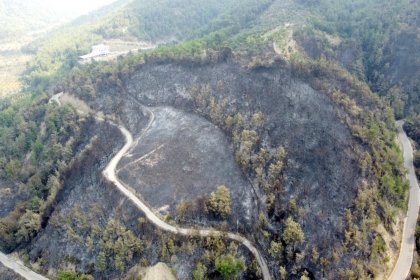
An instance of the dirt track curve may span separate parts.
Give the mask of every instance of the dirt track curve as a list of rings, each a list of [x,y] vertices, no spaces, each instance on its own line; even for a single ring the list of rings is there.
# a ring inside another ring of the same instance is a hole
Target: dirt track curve
[[[104,176],[110,181],[114,183],[117,188],[139,208],[154,225],[163,230],[176,234],[186,236],[196,235],[201,237],[216,236],[222,236],[241,243],[249,249],[255,257],[259,264],[264,280],[270,280],[272,279],[267,265],[264,259],[257,249],[252,244],[249,240],[237,234],[223,232],[210,229],[201,229],[201,230],[185,228],[179,228],[169,224],[160,219],[156,214],[121,182],[116,175],[116,168],[119,162],[122,158],[131,148],[134,142],[131,133],[124,127],[118,124],[117,126],[125,137],[126,141],[125,145],[122,148],[111,160],[103,172]],[[147,132],[153,122],[150,121],[142,133],[137,141]],[[155,119],[152,111],[148,110],[151,120]]]
[[[144,203],[119,180],[116,174],[116,168],[119,162],[122,158],[134,145],[133,137],[129,131],[123,126],[111,123],[119,128],[126,140],[125,144],[117,154],[111,160],[103,172],[103,175],[110,181],[145,214],[148,220],[158,227],[164,230],[175,234],[187,236],[195,235],[203,237],[212,236],[222,236],[241,243],[249,249],[258,261],[264,280],[272,280],[267,264],[262,256],[249,240],[237,234],[223,232],[210,229],[203,229],[199,230],[195,229],[181,228],[171,225],[163,221]],[[402,127],[404,122],[398,120],[399,139],[403,148],[404,164],[408,172],[407,177],[410,183],[410,192],[407,216],[404,223],[403,235],[399,257],[392,273],[388,280],[404,280],[408,275],[412,264],[415,241],[414,235],[420,202],[420,193],[416,176],[414,171],[413,160],[413,151],[409,140]],[[20,260],[13,258],[0,252],[0,262],[6,267],[12,270],[16,273],[29,280],[47,280],[49,279],[34,272],[28,268],[24,266]],[[154,119],[154,113],[146,108],[150,115],[150,121],[136,142],[138,142],[148,130],[152,124]],[[55,100],[60,105],[59,96]],[[100,117],[96,119],[103,121]]]

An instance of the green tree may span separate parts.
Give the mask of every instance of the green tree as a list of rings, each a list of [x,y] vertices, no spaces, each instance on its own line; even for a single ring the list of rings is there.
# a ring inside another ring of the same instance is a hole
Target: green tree
[[[7,177],[11,179],[16,180],[17,178],[17,176],[21,167],[21,163],[18,161],[14,159],[13,159],[9,161],[9,162],[6,166],[5,170],[6,170]]]
[[[300,279],[301,280],[310,280],[309,275],[308,277],[308,272],[305,270]]]
[[[280,266],[279,271],[279,275],[281,280],[285,280],[287,276],[287,271],[285,267],[284,266]]]
[[[271,242],[270,247],[268,251],[271,256],[272,257],[276,259],[280,259],[283,252],[283,247],[281,243],[280,242],[272,241]]]
[[[220,185],[215,192],[212,192],[208,198],[207,201],[206,206],[207,204],[207,209],[212,213],[219,216],[224,219],[231,214],[231,199],[229,190],[226,186],[222,185]]]
[[[237,274],[245,270],[246,269],[245,262],[243,258],[237,258],[231,255],[226,255],[216,259],[215,266],[216,271],[217,271],[222,275],[224,279],[232,279],[236,278]]]
[[[125,269],[125,265],[126,265],[123,257],[118,254],[117,254],[114,259],[114,266],[117,270],[122,271],[126,270]]]
[[[296,222],[290,217],[286,220],[285,227],[285,229],[282,236],[284,241],[289,245],[290,244],[294,246],[295,245],[299,243],[303,243],[305,239],[305,237],[300,225]]]
[[[257,127],[256,128],[261,126],[264,122],[264,116],[261,112],[257,112],[253,114],[251,119],[251,123],[253,127]]]
[[[416,151],[414,154],[414,164],[416,168],[420,168],[420,151]]]
[[[46,186],[48,190],[49,194],[47,198],[47,203],[52,203],[55,199],[57,195],[60,188],[59,176],[61,176],[58,173],[57,174],[49,176]]]
[[[59,271],[57,279],[60,280],[89,280],[93,279],[93,277],[89,275],[81,274],[79,274],[75,272],[62,272],[64,271],[60,272]]]
[[[202,263],[198,262],[195,269],[193,270],[192,275],[193,279],[196,280],[203,280],[207,279],[206,275],[207,269]]]
[[[96,262],[96,270],[100,272],[102,272],[106,270],[107,268],[106,260],[106,256],[104,252],[102,250],[98,255]]]
[[[26,210],[26,213],[22,215],[18,222],[18,227],[19,229],[16,234],[16,239],[17,237],[18,242],[26,242],[33,238],[39,230],[41,226],[41,218],[39,214],[35,213],[30,210]]]

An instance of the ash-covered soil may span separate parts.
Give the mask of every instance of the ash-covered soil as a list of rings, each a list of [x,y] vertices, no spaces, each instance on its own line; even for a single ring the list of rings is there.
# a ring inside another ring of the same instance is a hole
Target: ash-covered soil
[[[149,128],[138,141],[132,151],[123,159],[118,167],[120,178],[128,185],[136,190],[146,202],[156,209],[168,210],[172,215],[178,203],[195,201],[216,190],[217,186],[224,185],[229,188],[232,200],[232,214],[229,218],[236,227],[236,221],[244,225],[251,225],[257,215],[255,201],[252,196],[252,186],[245,178],[237,165],[233,156],[233,148],[226,135],[217,127],[204,118],[169,107],[150,108],[154,116],[154,120]],[[206,218],[206,213],[198,213],[194,218],[194,224]]]
[[[27,258],[46,275],[54,279],[59,271],[74,271],[91,274],[96,279],[120,279],[134,266],[146,267],[161,262],[167,263],[174,271],[178,279],[191,279],[191,273],[198,259],[203,255],[206,239],[187,237],[179,237],[164,233],[148,222],[143,213],[112,184],[108,182],[102,174],[102,171],[111,158],[120,150],[125,140],[117,127],[101,122],[93,125],[91,133],[97,137],[91,148],[79,157],[70,171],[63,175],[65,185],[47,225],[30,244],[19,252],[23,258]],[[101,252],[105,252],[106,259],[104,270],[98,269],[98,259]],[[239,251],[247,260],[251,259],[250,251],[239,245]],[[116,265],[118,256],[122,256],[122,266]],[[246,280],[246,276],[240,278]]]
[[[123,146],[124,140],[117,127],[100,122],[92,122],[90,129],[90,134],[98,138],[85,153],[79,156],[74,163],[73,168],[62,175],[64,185],[62,191],[58,196],[56,206],[45,227],[22,253],[28,255],[31,262],[38,262],[43,259],[42,265],[47,272],[50,268],[54,271],[67,270],[69,262],[73,264],[69,268],[75,267],[82,271],[88,271],[88,266],[94,264],[96,252],[87,250],[85,242],[79,235],[81,226],[72,219],[76,210],[89,218],[90,224],[97,223],[101,225],[106,224],[109,218],[116,215],[117,207],[124,204],[123,197],[116,194],[111,185],[107,185],[102,175],[101,171],[112,157]]]
[[[24,202],[27,198],[27,194],[26,194],[19,189],[19,185],[11,182],[0,179],[0,218],[2,218],[8,215],[15,207],[19,202]]]
[[[247,69],[227,60],[227,62],[213,65],[196,65],[192,63],[149,63],[142,66],[125,82],[129,96],[135,96],[138,101],[144,104],[169,105],[188,111],[192,110],[193,87],[208,86],[211,96],[224,99],[229,107],[244,114],[261,111],[265,118],[263,141],[274,147],[283,146],[288,153],[284,178],[283,192],[276,202],[280,217],[290,198],[296,199],[298,206],[303,208],[305,212],[302,225],[308,239],[314,242],[321,243],[320,247],[328,250],[341,233],[344,210],[352,205],[361,179],[357,160],[354,151],[358,145],[353,138],[348,128],[339,120],[339,110],[327,96],[315,90],[297,78],[283,64],[265,68]]]
[[[19,275],[15,273],[11,270],[4,266],[0,262],[0,280],[21,280],[25,279],[23,278]]]
[[[270,242],[260,236],[260,222],[253,219],[256,215],[267,213],[264,209],[254,206],[253,187],[247,184],[248,180],[255,184],[248,174],[242,174],[233,158],[232,139],[208,121],[198,116],[203,114],[193,101],[197,89],[204,89],[209,97],[226,106],[225,112],[230,115],[239,112],[249,118],[254,112],[261,112],[264,117],[264,125],[260,132],[259,141],[270,150],[283,146],[287,153],[282,174],[282,183],[275,195],[273,212],[266,230],[279,236],[284,230],[284,219],[288,214],[288,203],[293,200],[299,212],[297,218],[305,235],[305,244],[317,247],[320,255],[329,257],[334,249],[342,245],[345,209],[353,206],[358,187],[362,179],[356,151],[362,148],[345,123],[340,119],[341,109],[326,95],[314,89],[287,66],[279,62],[267,67],[246,68],[229,59],[216,63],[199,63],[187,61],[169,62],[151,61],[139,66],[131,74],[115,84],[109,79],[98,85],[96,98],[87,102],[95,110],[111,114],[115,111],[135,137],[142,136],[133,151],[120,163],[119,177],[154,209],[164,214],[165,206],[169,205],[169,215],[165,218],[170,220],[177,204],[194,200],[192,213],[184,219],[175,216],[177,224],[207,227],[218,223],[211,216],[205,217],[194,207],[205,204],[201,196],[214,190],[218,184],[226,184],[232,193],[232,216],[227,224],[231,232],[237,229],[236,219],[243,221],[250,217],[253,223],[239,223],[239,232],[252,239],[270,263]],[[147,124],[147,109],[143,111],[141,103],[154,111],[155,119],[148,130],[142,135],[142,130]],[[306,260],[305,264],[319,275],[322,269]],[[342,266],[338,261],[329,268],[338,269]],[[271,269],[279,271],[274,264]]]

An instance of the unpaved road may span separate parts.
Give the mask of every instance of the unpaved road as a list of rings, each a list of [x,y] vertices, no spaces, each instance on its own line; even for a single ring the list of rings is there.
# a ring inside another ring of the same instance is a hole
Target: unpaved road
[[[134,143],[131,133],[124,127],[120,125],[117,125],[118,127],[125,137],[126,141],[125,145],[122,148],[112,159],[103,172],[104,176],[110,181],[114,183],[116,187],[140,209],[146,216],[149,221],[159,228],[172,233],[185,236],[189,236],[193,235],[202,237],[215,236],[224,236],[229,239],[237,241],[247,247],[255,257],[259,264],[264,280],[271,280],[271,276],[267,265],[264,259],[256,248],[252,244],[248,239],[236,234],[217,231],[210,229],[203,229],[199,230],[195,229],[181,228],[171,225],[163,221],[144,203],[119,180],[116,174],[116,168],[119,162],[126,153],[130,150]],[[139,138],[140,139],[147,132],[150,127],[152,122],[149,122],[148,126],[143,131]],[[151,120],[154,120],[154,114],[149,110]]]
[[[420,196],[419,187],[413,164],[413,150],[410,142],[402,127],[404,123],[403,121],[398,121],[397,123],[399,134],[399,139],[403,148],[404,162],[405,167],[408,171],[407,177],[410,183],[410,191],[407,215],[404,222],[403,234],[401,244],[400,253],[396,264],[389,280],[405,280],[409,274],[412,263],[415,246],[415,231],[420,203]]]
[[[12,270],[16,273],[29,280],[47,280],[49,279],[45,277],[34,272],[28,268],[24,266],[22,262],[0,252],[0,262],[6,267]]]
[[[210,229],[205,229],[199,230],[195,229],[179,228],[172,225],[168,224],[155,215],[151,209],[146,205],[119,180],[116,174],[116,168],[119,162],[126,153],[133,147],[134,143],[132,135],[125,127],[115,124],[123,134],[126,140],[125,144],[122,148],[112,159],[106,168],[103,173],[106,178],[115,184],[117,188],[139,208],[153,224],[166,231],[176,234],[187,236],[194,235],[203,237],[212,236],[222,236],[241,243],[249,249],[256,258],[260,266],[264,280],[271,280],[271,276],[267,265],[264,259],[256,248],[252,244],[249,240],[237,234],[221,232]],[[388,280],[404,280],[409,274],[412,262],[415,245],[415,239],[414,235],[420,203],[420,193],[418,184],[413,165],[413,152],[411,144],[407,136],[402,127],[404,121],[398,121],[399,139],[403,148],[404,164],[408,172],[407,177],[410,183],[410,192],[407,216],[404,223],[403,235],[399,257],[392,273]],[[22,262],[0,252],[0,262],[6,267],[12,270],[16,273],[29,280],[47,280],[49,279],[32,271],[28,268],[24,266]],[[148,109],[150,116],[150,121],[137,140],[138,142],[148,130],[153,122],[154,118],[154,113]],[[60,105],[59,96],[52,99]],[[104,120],[98,117],[102,121]]]

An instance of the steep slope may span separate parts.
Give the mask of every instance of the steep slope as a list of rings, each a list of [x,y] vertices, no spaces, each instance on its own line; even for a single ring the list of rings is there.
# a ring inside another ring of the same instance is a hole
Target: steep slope
[[[92,74],[88,78],[77,70],[65,90],[76,94],[88,102],[96,110],[119,115],[133,131],[137,131],[132,112],[128,115],[124,108],[134,101],[151,106],[173,106],[184,111],[202,115],[230,135],[233,143],[235,158],[245,177],[250,180],[249,191],[254,192],[253,200],[258,206],[258,219],[251,225],[240,229],[243,233],[254,237],[269,261],[274,277],[278,277],[276,267],[283,266],[290,275],[305,271],[317,277],[321,275],[357,275],[365,278],[369,270],[377,274],[382,272],[381,259],[394,251],[389,241],[377,250],[375,243],[384,241],[386,234],[373,226],[368,230],[366,226],[381,220],[392,235],[393,221],[392,206],[403,203],[405,186],[401,179],[400,161],[393,134],[387,129],[392,128],[392,117],[380,113],[385,107],[367,88],[351,78],[342,70],[334,69],[334,65],[288,65],[278,60],[271,64],[248,68],[238,64],[243,58],[234,58],[229,51],[210,53],[203,58],[184,58],[179,59],[153,58],[137,65],[131,64],[137,59],[130,57],[125,61],[133,66],[127,71],[99,73],[92,64],[84,69]],[[121,172],[120,176],[130,184],[135,184],[135,174],[141,174],[138,192],[160,186],[166,189],[165,176],[147,180],[148,165],[138,165],[135,172]],[[154,154],[159,147],[147,145],[145,151],[128,156],[141,159],[146,154],[156,174],[167,174],[169,168],[159,164],[164,159],[165,151]],[[202,224],[208,214],[196,207],[200,200],[191,200],[184,217],[169,209],[177,220]],[[306,241],[287,239],[284,234],[295,221],[299,222]],[[171,186],[178,197],[200,197],[200,190],[194,191],[194,187],[186,189],[181,182],[180,187]],[[152,204],[161,199],[158,192],[146,191],[144,199]],[[187,175],[182,170],[170,174],[176,181],[185,182]],[[233,215],[227,225],[231,231],[236,230]],[[379,154],[366,155],[370,149],[382,150]],[[375,205],[369,217],[365,214],[369,205]],[[176,117],[175,122],[182,128],[183,117]],[[356,262],[355,256],[361,254],[367,257]],[[375,174],[388,173],[386,178],[378,178]],[[162,139],[163,143],[177,139],[173,137]],[[119,69],[125,69],[124,62],[119,61]],[[232,213],[239,213],[235,205]],[[355,209],[353,215],[347,209]],[[349,92],[348,97],[340,92]],[[311,249],[305,244],[313,244]],[[368,247],[363,249],[358,243]],[[232,188],[231,193],[238,191]]]
[[[415,1],[357,1],[338,3],[331,1],[325,0],[311,6],[315,9],[319,9],[318,16],[310,21],[311,27],[304,32],[300,31],[297,37],[304,49],[310,57],[317,59],[322,55],[326,57],[337,61],[361,79],[365,80],[375,92],[382,96],[393,109],[397,118],[411,117],[405,128],[411,137],[420,145],[420,141],[418,135],[419,127],[420,89],[419,81],[420,75],[420,62],[417,55],[420,50],[420,19],[420,4]],[[330,41],[333,37],[340,38],[334,43]]]

